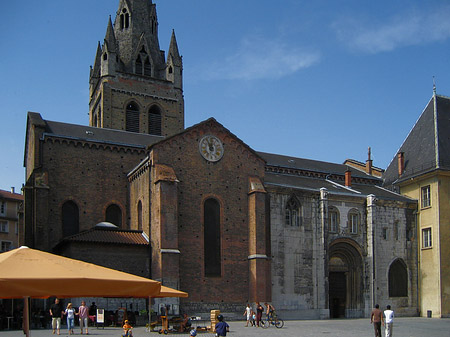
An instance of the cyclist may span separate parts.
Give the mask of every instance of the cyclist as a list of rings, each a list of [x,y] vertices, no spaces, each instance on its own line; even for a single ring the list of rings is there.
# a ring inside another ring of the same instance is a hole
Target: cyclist
[[[272,320],[275,310],[274,306],[265,302],[264,305],[266,306],[266,310],[267,320]]]

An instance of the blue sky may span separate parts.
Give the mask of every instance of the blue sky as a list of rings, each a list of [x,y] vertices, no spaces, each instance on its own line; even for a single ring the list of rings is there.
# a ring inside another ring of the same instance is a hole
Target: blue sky
[[[446,1],[367,1],[361,0],[323,1],[283,0],[278,2],[265,0],[225,1],[197,0],[155,0],[158,15],[160,47],[167,52],[171,33],[174,28],[184,64],[184,84],[186,128],[212,116],[255,150],[312,159],[341,163],[347,158],[363,161],[367,160],[367,146],[371,147],[375,166],[386,168],[431,97],[434,75],[438,94],[450,96],[450,3]],[[24,180],[23,158],[27,111],[39,112],[45,120],[88,125],[88,88],[89,66],[93,64],[97,43],[104,38],[109,15],[114,19],[119,0],[40,1],[18,0],[4,3],[0,31],[1,68],[0,77],[1,124],[0,129],[0,189],[20,188]]]

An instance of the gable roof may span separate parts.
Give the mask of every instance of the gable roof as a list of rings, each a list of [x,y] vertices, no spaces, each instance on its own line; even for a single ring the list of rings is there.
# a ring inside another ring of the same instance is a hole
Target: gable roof
[[[383,175],[385,186],[389,186],[417,176],[422,175],[437,169],[450,170],[450,98],[438,95],[433,95],[426,107],[402,144]],[[404,170],[400,177],[398,173],[398,165],[397,154],[403,152],[404,160]]]
[[[28,115],[28,123],[44,128],[44,137],[48,136],[79,140],[98,143],[111,144],[132,147],[145,148],[149,145],[157,142],[163,139],[165,137],[152,135],[105,128],[100,128],[88,126],[43,120],[39,113],[29,112]]]

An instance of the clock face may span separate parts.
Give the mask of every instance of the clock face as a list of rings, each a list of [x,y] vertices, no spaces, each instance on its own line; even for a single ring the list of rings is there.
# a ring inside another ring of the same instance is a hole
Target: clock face
[[[222,142],[217,137],[210,135],[206,135],[200,139],[199,146],[199,150],[202,156],[207,160],[212,162],[216,162],[220,160],[224,153],[224,148]]]

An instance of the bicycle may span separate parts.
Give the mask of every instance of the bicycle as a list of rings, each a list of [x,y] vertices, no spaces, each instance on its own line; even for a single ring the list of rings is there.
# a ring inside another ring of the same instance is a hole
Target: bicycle
[[[268,316],[266,320],[261,319],[263,320],[260,321],[260,326],[265,329],[270,327],[270,325],[275,325],[276,328],[282,328],[284,325],[284,321],[280,318],[277,316],[275,312],[272,313],[272,314]]]

